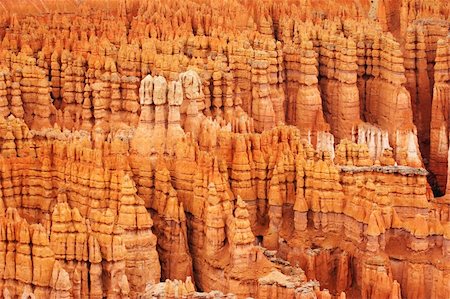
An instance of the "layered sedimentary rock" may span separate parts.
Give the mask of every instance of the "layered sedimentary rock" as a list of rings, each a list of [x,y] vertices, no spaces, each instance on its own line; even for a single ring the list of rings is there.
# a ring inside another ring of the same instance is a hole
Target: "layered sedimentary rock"
[[[0,296],[7,298],[245,298],[450,298],[450,202],[447,195],[448,183],[449,10],[445,1],[226,1],[92,1],[8,0],[0,3],[0,234]]]
[[[449,60],[450,54],[449,49],[450,45],[448,36],[446,39],[439,40],[436,52],[436,62],[434,70],[435,82],[433,89],[433,100],[430,129],[430,169],[436,177],[437,185],[441,192],[446,191],[448,177],[447,175],[448,169],[447,165],[448,161],[448,140],[448,99],[450,96],[450,78],[449,71],[450,67]]]
[[[125,231],[123,234],[123,241],[127,252],[126,259],[126,272],[129,282],[131,293],[141,293],[145,288],[148,283],[154,283],[160,280],[160,271],[158,266],[159,260],[156,250],[156,236],[151,232],[152,223],[152,219],[145,208],[143,200],[136,195],[136,189],[132,181],[127,174],[122,179],[120,204],[118,208],[118,216],[117,225],[122,227]]]
[[[325,114],[327,121],[331,124],[332,133],[338,138],[349,138],[353,127],[357,125],[359,121],[359,96],[356,84],[357,80],[356,45],[352,38],[348,39],[341,37],[337,37],[331,32],[325,31],[321,33],[320,54],[320,74],[323,78],[320,82],[322,94],[324,101]]]

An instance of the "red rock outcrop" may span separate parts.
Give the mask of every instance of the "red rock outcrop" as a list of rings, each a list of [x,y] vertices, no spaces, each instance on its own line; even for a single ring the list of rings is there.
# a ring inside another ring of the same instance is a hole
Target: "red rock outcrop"
[[[155,193],[154,198],[151,204],[153,217],[155,222],[155,232],[158,242],[158,252],[161,262],[161,271],[162,279],[181,279],[193,275],[192,270],[192,259],[190,255],[188,246],[186,218],[183,203],[179,201],[177,194],[170,181],[170,174],[164,163],[160,160],[156,166],[155,179]]]
[[[103,1],[8,0],[0,2],[0,241],[0,296],[7,298],[210,298],[449,298],[450,206],[449,196],[435,197],[447,191],[448,172],[449,12],[446,1],[328,1],[141,1]]]
[[[122,236],[126,251],[126,270],[125,272],[129,282],[132,297],[134,293],[142,293],[148,283],[155,283],[160,280],[159,259],[156,250],[156,238],[151,229],[153,223],[151,218],[144,205],[144,201],[136,195],[136,189],[132,181],[128,175],[124,175],[121,186],[121,196],[118,209],[117,221],[117,225],[125,230]]]
[[[436,177],[438,187],[442,192],[446,191],[448,177],[447,175],[448,169],[447,165],[448,161],[448,143],[449,139],[448,134],[448,116],[447,118],[448,105],[446,100],[450,95],[450,77],[449,73],[450,67],[449,61],[450,53],[449,48],[450,46],[448,38],[444,40],[439,40],[436,52],[436,63],[434,69],[435,83],[433,89],[433,100],[430,129],[430,162],[429,167]]]

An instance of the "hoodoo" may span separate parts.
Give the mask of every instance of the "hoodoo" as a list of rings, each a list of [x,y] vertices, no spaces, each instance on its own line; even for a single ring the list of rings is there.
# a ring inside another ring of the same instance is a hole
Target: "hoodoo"
[[[374,299],[450,299],[450,7],[447,0],[166,0],[0,0],[0,298],[149,298]]]

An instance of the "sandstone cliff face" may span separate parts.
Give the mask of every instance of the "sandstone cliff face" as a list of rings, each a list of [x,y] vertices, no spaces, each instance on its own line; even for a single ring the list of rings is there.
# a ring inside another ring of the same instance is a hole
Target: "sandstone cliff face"
[[[437,185],[441,192],[446,191],[448,177],[447,175],[448,169],[447,165],[448,161],[448,119],[447,115],[448,107],[447,100],[450,96],[449,71],[449,40],[448,37],[445,39],[439,40],[436,52],[436,61],[434,74],[435,78],[435,83],[433,89],[433,99],[432,114],[430,128],[430,169],[436,176]]]
[[[449,89],[449,9],[444,1],[256,1],[164,1],[102,1],[7,0],[0,3],[0,237],[0,297],[9,298],[350,298],[450,298],[450,202],[447,194],[449,142],[448,115]]]

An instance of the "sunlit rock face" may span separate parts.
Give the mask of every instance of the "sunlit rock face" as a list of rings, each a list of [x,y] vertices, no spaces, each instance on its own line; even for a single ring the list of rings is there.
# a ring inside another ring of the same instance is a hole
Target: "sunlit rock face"
[[[0,2],[0,298],[296,298],[349,298],[384,299],[450,298],[450,239],[449,158],[450,47],[448,2],[443,0],[361,1],[252,1],[44,0],[4,0]]]

